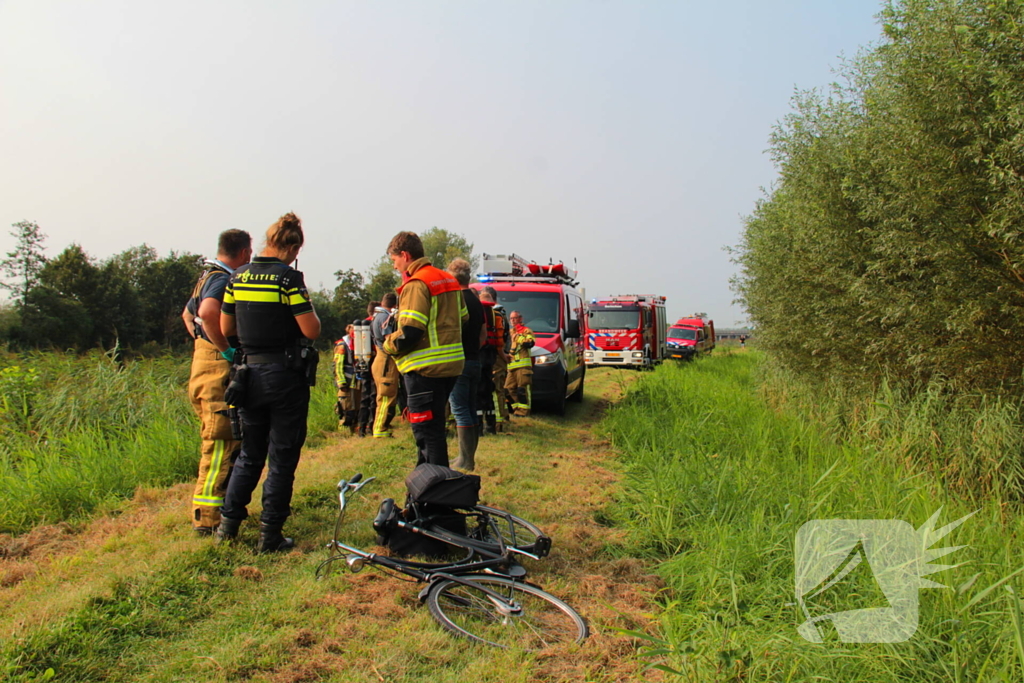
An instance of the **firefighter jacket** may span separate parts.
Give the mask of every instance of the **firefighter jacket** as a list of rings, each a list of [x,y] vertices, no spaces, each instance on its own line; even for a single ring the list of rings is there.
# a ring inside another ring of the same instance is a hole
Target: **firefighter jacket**
[[[432,266],[425,257],[412,262],[407,269],[408,280],[398,289],[399,299],[396,331],[386,337],[382,349],[394,357],[400,373],[415,372],[424,377],[454,377],[461,374],[464,366],[464,355],[461,337],[461,323],[469,317],[459,283],[448,273]],[[422,330],[422,335],[411,349],[398,350],[406,328]]]
[[[532,367],[532,362],[531,349],[536,344],[532,330],[524,325],[520,325],[515,327],[512,333],[511,360],[508,365],[508,371],[511,372],[517,369]]]
[[[349,386],[349,379],[352,374],[352,370],[348,363],[348,350],[345,337],[335,342],[332,364],[332,373],[337,390],[347,389]]]

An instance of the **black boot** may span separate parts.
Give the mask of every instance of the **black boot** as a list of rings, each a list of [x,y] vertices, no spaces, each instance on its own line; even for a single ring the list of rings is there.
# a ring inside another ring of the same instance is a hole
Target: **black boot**
[[[485,416],[486,426],[486,433],[492,435],[497,433],[496,424],[496,418],[493,413],[489,413]]]
[[[261,523],[260,527],[259,542],[257,549],[258,554],[282,551],[286,551],[294,548],[294,542],[292,538],[284,537],[282,533],[282,526],[279,525],[273,526]]]
[[[237,536],[240,525],[243,520],[239,520],[222,517],[220,523],[214,532],[214,538],[217,543],[233,541]]]

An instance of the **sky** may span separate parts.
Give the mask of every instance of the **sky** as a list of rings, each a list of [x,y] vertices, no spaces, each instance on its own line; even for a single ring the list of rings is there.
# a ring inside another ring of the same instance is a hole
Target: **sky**
[[[727,3],[625,0],[393,0],[272,2],[268,1],[0,0],[0,252],[15,248],[6,226],[25,219],[39,223],[51,258],[74,242],[99,260],[146,242],[164,256],[172,250],[213,255],[220,230],[241,227],[259,239],[278,216],[293,210],[303,221],[307,244],[297,262],[311,288],[333,288],[337,270],[369,271],[397,231],[441,228],[464,235],[481,252],[576,264],[587,299],[630,293],[665,295],[670,320],[702,310],[722,329],[747,321],[728,283],[737,270],[725,248],[739,244],[744,220],[777,177],[766,151],[773,126],[789,112],[794,91],[827,86],[841,62],[880,39],[879,0],[737,0]]]

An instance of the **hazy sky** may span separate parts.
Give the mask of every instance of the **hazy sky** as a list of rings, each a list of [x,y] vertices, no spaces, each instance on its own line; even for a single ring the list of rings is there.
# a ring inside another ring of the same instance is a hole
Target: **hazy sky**
[[[10,223],[34,219],[48,236],[48,256],[75,242],[99,259],[146,242],[165,255],[171,250],[213,253],[218,232],[234,226],[260,236],[279,215],[293,210],[303,219],[307,245],[297,264],[311,288],[333,286],[336,269],[369,270],[396,231],[439,227],[465,235],[479,252],[516,253],[540,262],[576,259],[587,297],[636,292],[666,295],[671,319],[703,309],[725,328],[746,319],[727,284],[735,269],[722,247],[737,244],[745,216],[776,175],[765,151],[772,125],[788,113],[793,90],[827,85],[841,60],[878,39],[878,0],[742,0],[720,3],[546,0],[316,2],[0,0],[0,251],[11,250]]]

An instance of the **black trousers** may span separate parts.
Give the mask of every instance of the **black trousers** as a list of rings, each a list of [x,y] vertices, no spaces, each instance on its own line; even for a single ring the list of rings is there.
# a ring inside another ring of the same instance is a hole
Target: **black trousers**
[[[307,432],[307,420],[310,392],[302,371],[286,369],[281,363],[251,364],[246,406],[239,409],[244,432],[241,451],[236,461],[229,481],[221,514],[227,519],[242,520],[248,516],[247,508],[266,463],[268,471],[263,488],[261,522],[271,526],[282,526],[289,516],[295,472]]]
[[[457,377],[434,378],[422,376],[414,371],[402,376],[407,395],[408,414],[418,453],[417,465],[426,462],[447,467],[449,463],[445,430],[446,406]]]

